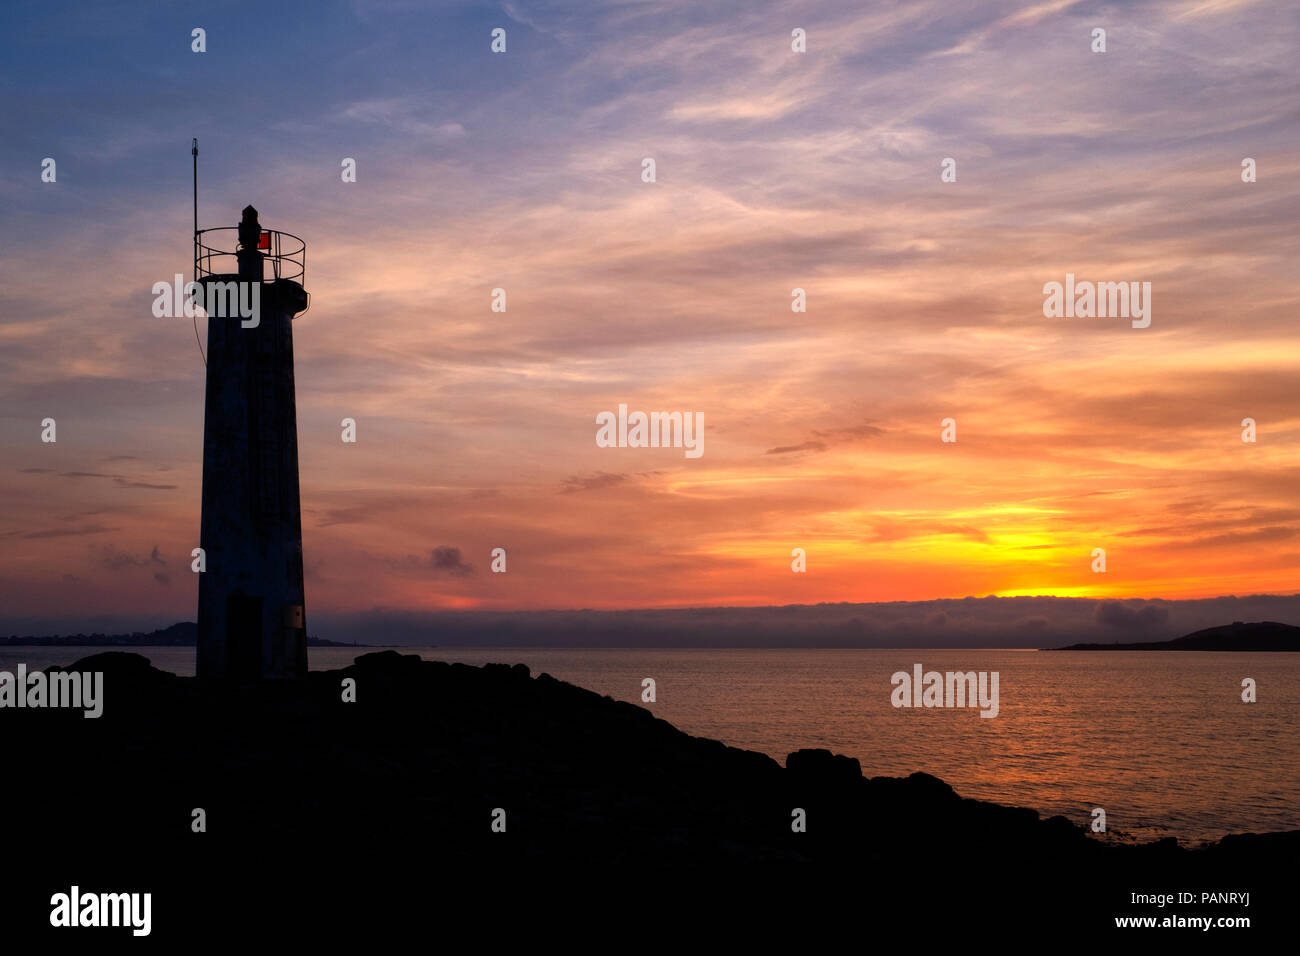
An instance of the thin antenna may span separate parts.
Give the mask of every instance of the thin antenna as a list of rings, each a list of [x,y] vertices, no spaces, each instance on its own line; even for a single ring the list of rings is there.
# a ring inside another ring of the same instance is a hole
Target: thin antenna
[[[194,257],[193,266],[194,276],[193,281],[197,287],[197,272],[199,261],[199,249],[200,245],[197,206],[197,158],[198,152],[197,139],[193,137],[192,142],[193,172],[193,202],[194,220],[193,253]],[[197,327],[197,309],[193,316],[193,325],[200,353],[206,369],[206,358]]]

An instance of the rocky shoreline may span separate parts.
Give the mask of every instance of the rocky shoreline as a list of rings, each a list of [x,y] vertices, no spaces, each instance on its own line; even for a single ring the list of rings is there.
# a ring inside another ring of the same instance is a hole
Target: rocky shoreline
[[[356,893],[414,860],[435,861],[438,874],[458,874],[449,889],[503,885],[528,873],[602,890],[600,874],[640,880],[650,873],[729,873],[767,888],[852,885],[889,899],[914,887],[969,887],[1042,917],[1077,892],[1090,893],[1100,915],[1130,912],[1129,895],[1176,880],[1178,889],[1248,884],[1264,897],[1300,849],[1300,832],[1229,836],[1205,848],[1185,849],[1172,839],[1137,846],[1102,842],[1063,816],[1042,820],[1035,811],[962,798],[941,780],[920,772],[905,778],[865,777],[858,760],[817,749],[794,752],[783,767],[771,757],[688,735],[639,706],[611,699],[518,666],[467,667],[386,651],[364,655],[342,671],[313,671],[305,682],[217,685],[160,672],[140,655],[109,651],[82,659],[66,670],[103,672],[103,715],[88,721],[77,711],[25,710],[2,714],[10,767],[23,767],[22,786],[4,788],[5,819],[26,821],[16,837],[37,858],[54,848],[63,865],[34,871],[32,902],[66,887],[70,869],[90,880],[213,887],[232,881],[257,887],[283,864],[284,881],[304,893],[304,879],[328,875]],[[202,913],[204,904],[189,896],[173,902],[174,912]],[[270,870],[248,864],[266,857]],[[200,808],[205,830],[194,832]],[[805,830],[792,825],[801,810]]]

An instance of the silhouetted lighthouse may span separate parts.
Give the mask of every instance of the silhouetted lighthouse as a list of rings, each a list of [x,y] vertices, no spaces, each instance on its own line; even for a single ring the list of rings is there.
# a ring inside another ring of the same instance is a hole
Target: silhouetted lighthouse
[[[290,234],[261,230],[256,209],[249,205],[237,230],[237,249],[230,228],[195,231],[195,273],[208,317],[201,532],[206,568],[199,578],[197,672],[200,677],[250,679],[303,677],[307,670],[302,547],[291,319],[307,308],[308,296],[304,289],[305,243]]]

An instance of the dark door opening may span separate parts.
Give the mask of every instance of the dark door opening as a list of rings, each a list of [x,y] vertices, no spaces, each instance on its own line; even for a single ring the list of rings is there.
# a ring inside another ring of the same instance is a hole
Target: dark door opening
[[[229,677],[240,679],[260,679],[262,669],[262,598],[243,595],[229,595],[227,603],[227,651],[226,672]]]

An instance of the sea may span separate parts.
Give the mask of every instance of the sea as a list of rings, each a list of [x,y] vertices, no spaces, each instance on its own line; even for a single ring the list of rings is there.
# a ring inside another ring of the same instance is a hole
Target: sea
[[[767,754],[779,761],[800,748],[823,748],[857,758],[867,776],[904,776],[920,770],[945,780],[962,796],[1035,809],[1045,816],[1061,814],[1082,825],[1092,825],[1096,807],[1105,810],[1106,840],[1142,842],[1173,836],[1188,846],[1214,841],[1229,833],[1300,829],[1300,654],[1264,653],[879,649],[620,649],[402,647],[395,650],[429,659],[480,665],[488,662],[519,663],[590,690],[645,707],[685,732]],[[998,716],[984,719],[977,708],[897,708],[891,705],[892,675],[920,663],[925,671],[998,672]],[[0,647],[0,671],[65,664],[106,648]],[[194,648],[115,648],[145,655],[161,670],[188,676],[194,673]],[[337,669],[378,647],[312,647],[308,653],[312,669]],[[644,678],[654,679],[655,702],[642,702]],[[1256,702],[1242,701],[1245,678],[1255,681]]]

